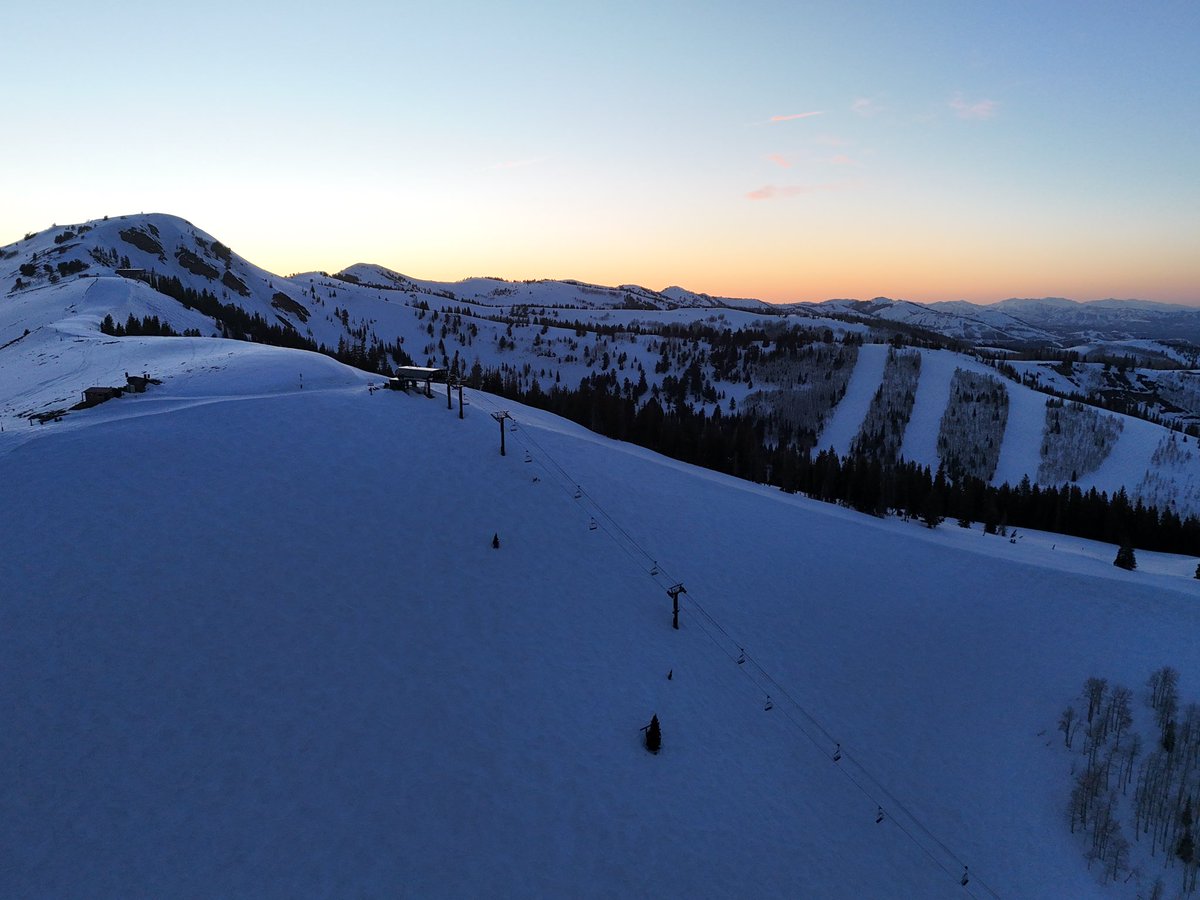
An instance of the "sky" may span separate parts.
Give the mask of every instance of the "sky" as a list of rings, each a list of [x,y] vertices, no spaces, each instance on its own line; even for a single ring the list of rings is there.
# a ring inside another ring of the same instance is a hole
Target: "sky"
[[[1137,298],[1200,305],[1200,7],[1187,2],[894,2],[374,3],[123,3],[118,7],[63,0],[50,7],[27,3],[0,13],[7,36],[0,71],[6,110],[0,143],[0,246],[51,225],[142,211],[182,215],[258,265],[281,274],[375,262],[417,278],[571,278],[784,302],[842,297],[990,302],[1008,297]]]

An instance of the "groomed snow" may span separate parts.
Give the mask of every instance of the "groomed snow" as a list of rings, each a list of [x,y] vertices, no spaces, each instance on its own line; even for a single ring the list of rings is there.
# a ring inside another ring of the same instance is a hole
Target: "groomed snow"
[[[1005,387],[1009,402],[1004,438],[992,483],[1018,485],[1025,476],[1036,482],[1041,457],[1040,450],[1045,429],[1047,396],[1004,379],[992,372],[993,377],[999,378]]]
[[[864,344],[858,350],[857,361],[846,388],[846,393],[835,409],[817,442],[817,448],[821,450],[831,448],[842,457],[847,454],[865,419],[872,400],[881,382],[886,363],[888,346],[879,344]]]
[[[901,455],[905,458],[930,466],[931,470],[936,470],[938,457],[937,444],[941,420],[950,400],[951,385],[954,373],[961,364],[963,356],[945,351],[922,350],[918,385],[912,410],[901,448]]]
[[[1164,429],[1146,421],[1127,416],[1119,416],[1123,423],[1123,428],[1109,456],[1094,472],[1080,478],[1079,485],[1085,490],[1093,486],[1103,490],[1104,486],[1122,482],[1119,473],[1140,471],[1144,472],[1151,467],[1153,453],[1165,435]],[[1126,481],[1127,491],[1131,494],[1138,483]]]
[[[214,341],[215,355],[189,371],[183,339],[130,339],[119,359],[157,353],[165,384],[40,427],[0,433],[6,509],[0,592],[5,652],[0,654],[1,894],[8,896],[600,896],[962,897],[957,861],[971,865],[970,896],[1041,897],[1134,896],[1100,888],[1063,820],[1069,781],[1053,723],[1089,674],[1136,686],[1164,662],[1184,672],[1183,695],[1195,697],[1200,584],[1189,577],[1194,561],[1139,552],[1138,572],[1116,570],[1103,546],[1030,534],[1013,543],[970,530],[873,519],[666,460],[531,410],[473,393],[463,421],[442,400],[366,390],[367,377],[310,354]],[[638,731],[655,711],[663,722],[664,752],[646,754]],[[502,407],[519,419],[502,458],[491,412]],[[670,628],[669,580],[686,583],[681,631]],[[892,795],[860,793],[845,776],[866,770]],[[799,710],[802,706],[843,746],[843,762]],[[114,367],[102,344],[86,365]],[[933,860],[897,826],[905,823]]]

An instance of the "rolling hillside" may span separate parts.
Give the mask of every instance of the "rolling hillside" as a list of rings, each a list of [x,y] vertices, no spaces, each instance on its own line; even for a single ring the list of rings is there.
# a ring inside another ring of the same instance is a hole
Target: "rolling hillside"
[[[1096,671],[1135,686],[1163,662],[1197,672],[1195,560],[1141,553],[1136,574],[1113,568],[1110,548],[1029,534],[1017,544],[973,530],[874,519],[663,459],[475,391],[461,421],[441,400],[368,390],[371,377],[311,353],[205,338],[90,338],[62,327],[80,378],[95,382],[127,367],[152,367],[163,383],[47,425],[0,432],[8,547],[0,563],[0,601],[5,619],[3,793],[1,892],[13,896],[212,894],[414,896],[636,895],[1134,897],[1134,884],[1104,888],[1063,821],[1070,764],[1053,729],[1060,709]],[[663,753],[646,754],[639,730],[655,712],[663,723]],[[491,412],[504,407],[517,418],[503,458]],[[680,630],[675,631],[665,588],[684,583]]]
[[[773,308],[754,302],[712,298],[673,287],[661,293],[634,286],[610,288],[565,281],[506,282],[483,278],[448,284],[413,279],[378,266],[355,265],[336,275],[309,273],[284,278],[262,270],[181,218],[147,214],[53,228],[0,250],[0,285],[12,285],[0,301],[0,373],[10,370],[15,388],[0,397],[0,416],[11,427],[74,403],[89,384],[65,340],[84,348],[105,315],[117,323],[149,316],[177,331],[215,337],[231,329],[221,308],[235,311],[365,368],[409,362],[446,366],[478,383],[478,372],[496,371],[522,390],[572,387],[594,374],[610,374],[645,401],[686,405],[709,414],[751,408],[783,416],[808,438],[813,451],[831,446],[843,453],[875,434],[868,413],[877,391],[887,394],[882,343],[896,337],[871,322],[888,321],[949,334],[985,337],[985,332],[943,321],[953,311],[1001,326],[992,308],[930,308],[881,300]],[[1200,464],[1188,439],[1133,415],[1101,412],[1111,437],[1089,444],[1078,413],[1057,414],[1036,387],[1099,398],[1120,392],[1126,403],[1179,427],[1200,423],[1200,396],[1193,371],[1109,370],[1100,363],[1080,363],[1067,377],[1058,363],[1013,363],[1014,381],[971,354],[919,346],[919,381],[889,415],[901,456],[933,469],[973,457],[973,471],[994,484],[1031,482],[1118,491],[1186,516],[1200,514]],[[814,393],[819,349],[787,349],[792,335],[819,344],[862,339],[844,401],[838,390]],[[954,379],[998,378],[1007,419],[999,429],[952,421],[973,415]],[[151,288],[143,278],[170,280],[175,291],[206,292],[216,312],[207,315]],[[1128,307],[1144,317],[1162,314],[1156,305]],[[1016,312],[1029,311],[1030,302],[1003,306]],[[1061,320],[1070,301],[1054,301]],[[1114,315],[1112,304],[1088,309]],[[130,370],[124,366],[104,376],[109,380]]]

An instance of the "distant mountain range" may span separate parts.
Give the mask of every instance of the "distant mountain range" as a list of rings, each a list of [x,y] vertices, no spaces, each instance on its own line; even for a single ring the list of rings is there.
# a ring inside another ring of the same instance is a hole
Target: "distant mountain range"
[[[817,303],[772,304],[758,299],[713,296],[676,286],[655,290],[632,284],[606,286],[571,280],[536,279],[517,281],[483,277],[443,283],[411,277],[379,265],[359,263],[332,274],[310,272],[370,287],[432,295],[488,306],[528,305],[588,309],[610,308],[667,311],[675,309],[728,309],[770,315],[841,319],[890,328],[918,329],[972,345],[1072,347],[1100,342],[1139,340],[1185,342],[1200,346],[1200,308],[1141,300],[1103,300],[1082,302],[1061,298],[1009,299],[986,305],[953,300],[926,304],[880,297],[869,300],[833,299]],[[265,300],[267,315],[279,314],[299,325],[272,284],[285,279],[254,266],[187,222],[174,216],[151,214],[98,220],[75,226],[57,226],[0,249],[0,293],[11,294],[73,274],[114,273],[122,264],[177,275],[192,288],[232,292],[252,301]]]
[[[1138,300],[1104,300],[1081,302],[1062,298],[1010,299],[987,305],[972,304],[965,301],[951,301],[926,304],[878,298],[871,301],[830,301],[814,305],[820,309],[837,309],[868,318],[904,323],[971,342],[1020,343],[1050,343],[1065,347],[1098,341],[1143,340],[1181,340],[1200,344],[1200,308]]]

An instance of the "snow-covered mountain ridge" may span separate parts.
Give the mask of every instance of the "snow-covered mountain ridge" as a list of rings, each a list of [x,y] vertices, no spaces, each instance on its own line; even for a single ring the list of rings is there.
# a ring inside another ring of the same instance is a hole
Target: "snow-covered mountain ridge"
[[[0,299],[0,370],[7,386],[0,396],[0,421],[16,425],[76,404],[94,374],[78,366],[74,351],[89,352],[101,320],[150,319],[176,332],[215,336],[232,331],[222,312],[206,315],[144,284],[143,273],[152,272],[189,291],[207,292],[222,309],[239,311],[363,367],[404,362],[447,366],[460,375],[497,370],[522,390],[574,387],[595,374],[613,375],[615,389],[636,393],[640,402],[683,403],[712,414],[739,411],[785,422],[816,451],[830,446],[840,453],[882,445],[931,469],[959,461],[991,484],[1033,482],[1117,491],[1184,515],[1200,513],[1200,464],[1194,444],[1136,416],[1104,412],[1107,437],[1096,444],[1080,415],[1054,413],[1038,386],[1107,403],[1178,426],[1200,425],[1200,383],[1195,372],[1104,371],[1101,363],[1077,364],[1069,377],[1060,363],[1013,363],[1013,380],[1000,379],[1004,409],[991,410],[992,426],[972,414],[966,427],[963,379],[998,376],[984,360],[930,345],[906,351],[916,369],[901,396],[887,400],[895,371],[883,341],[896,337],[895,325],[932,339],[936,327],[962,338],[1017,329],[1013,321],[947,313],[893,300],[834,301],[793,311],[752,301],[717,299],[671,287],[661,293],[634,286],[606,287],[566,281],[509,282],[479,278],[451,284],[417,280],[382,267],[360,263],[332,276],[316,272],[281,278],[258,267],[180,218],[148,214],[55,228],[0,250],[0,285],[11,285]],[[821,348],[786,350],[788,334],[819,342],[864,339],[861,351],[850,348],[840,370],[816,365]],[[149,361],[124,364],[107,379],[153,368]]]
[[[880,297],[869,301],[833,299],[817,303],[770,304],[757,299],[716,297],[674,286],[658,291],[636,285],[602,286],[575,281],[542,279],[518,282],[495,278],[473,278],[455,282],[437,282],[410,277],[375,264],[359,263],[335,274],[368,286],[431,294],[484,305],[507,306],[517,304],[595,309],[622,307],[664,310],[676,308],[738,309],[773,315],[841,316],[906,324],[967,342],[1028,342],[1184,338],[1200,344],[1200,308],[1138,300],[1101,300],[1082,302],[1062,298],[1008,299],[989,304],[949,301],[926,303]],[[248,263],[212,237],[171,215],[143,214],[50,228],[0,249],[0,286],[30,285],[80,272],[113,271],[125,256],[135,265],[164,271],[177,265],[186,270],[193,287],[220,287],[259,300],[264,299],[261,283],[284,280]],[[102,260],[93,253],[97,248],[117,251],[117,260]],[[34,275],[20,275],[22,265],[33,265]],[[88,268],[59,270],[82,263]]]

